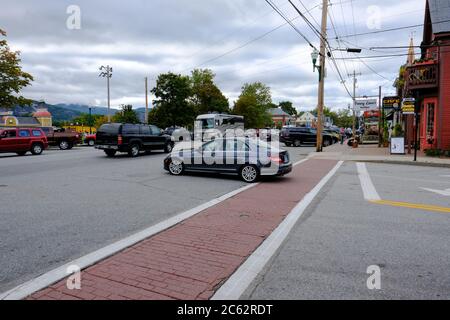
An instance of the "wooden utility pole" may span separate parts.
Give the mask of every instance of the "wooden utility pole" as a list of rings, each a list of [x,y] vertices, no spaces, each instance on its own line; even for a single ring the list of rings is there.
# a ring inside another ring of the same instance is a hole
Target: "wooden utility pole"
[[[148,124],[148,93],[148,79],[149,78],[145,77],[145,104],[145,121],[144,119],[145,124]]]
[[[319,84],[318,95],[318,112],[317,137],[317,141],[316,152],[323,152],[323,138],[322,134],[323,130],[323,120],[324,100],[324,96],[325,74],[326,49],[327,29],[328,7],[328,0],[323,0],[322,9],[321,33],[320,56]]]

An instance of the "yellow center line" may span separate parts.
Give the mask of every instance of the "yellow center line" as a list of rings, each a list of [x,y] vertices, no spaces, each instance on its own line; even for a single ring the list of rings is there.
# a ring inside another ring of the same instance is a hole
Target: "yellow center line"
[[[427,205],[410,203],[393,201],[383,200],[374,200],[369,202],[381,205],[387,205],[397,207],[402,207],[415,209],[429,211],[445,213],[450,213],[450,208],[448,207],[443,207],[431,205]]]

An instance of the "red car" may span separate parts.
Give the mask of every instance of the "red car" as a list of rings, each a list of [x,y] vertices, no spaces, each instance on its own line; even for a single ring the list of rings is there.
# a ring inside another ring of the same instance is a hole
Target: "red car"
[[[34,155],[40,155],[44,150],[48,148],[48,143],[47,138],[44,132],[39,128],[0,128],[0,153],[16,153],[20,156],[24,156],[27,152],[31,152]]]
[[[87,134],[84,139],[85,143],[89,145],[90,146],[94,146],[96,142],[96,134]]]

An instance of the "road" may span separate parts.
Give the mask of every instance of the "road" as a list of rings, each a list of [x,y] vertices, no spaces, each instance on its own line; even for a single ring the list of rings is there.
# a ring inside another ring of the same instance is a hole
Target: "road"
[[[365,165],[372,181],[373,187],[384,203],[369,202],[365,198],[355,162],[346,162],[306,211],[278,252],[244,294],[243,299],[433,299],[450,299],[450,197],[436,192],[450,189],[450,169],[395,165],[369,164]],[[368,266],[379,266],[381,290],[368,290]]]
[[[84,255],[167,219],[173,216],[246,185],[237,178],[225,176],[191,175],[180,177],[172,177],[162,169],[162,164],[165,154],[155,153],[132,159],[124,155],[112,159],[106,158],[102,152],[89,148],[76,148],[70,151],[49,150],[41,156],[20,157],[0,154],[0,257],[0,292],[5,291],[30,279],[74,259]],[[289,148],[293,161],[298,161],[314,150],[306,147],[297,149]]]

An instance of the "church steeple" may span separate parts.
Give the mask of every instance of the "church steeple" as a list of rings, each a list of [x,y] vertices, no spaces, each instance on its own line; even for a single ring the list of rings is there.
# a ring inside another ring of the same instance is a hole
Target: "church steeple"
[[[409,50],[408,48],[408,54],[407,65],[410,66],[414,64],[415,58],[415,54],[413,38],[411,35]]]

